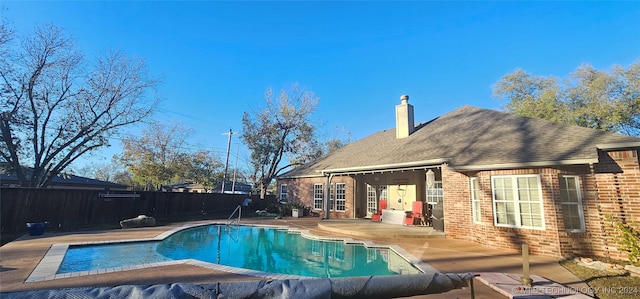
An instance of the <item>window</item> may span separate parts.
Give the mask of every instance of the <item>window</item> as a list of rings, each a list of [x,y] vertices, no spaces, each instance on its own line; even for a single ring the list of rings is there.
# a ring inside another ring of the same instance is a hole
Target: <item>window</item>
[[[475,177],[470,179],[471,196],[472,206],[472,212],[473,222],[476,223],[481,223],[481,203],[480,196],[479,179]]]
[[[442,181],[435,181],[433,187],[431,188],[426,190],[426,199],[428,203],[432,203],[433,204],[442,202],[443,198]]]
[[[579,180],[579,176],[560,176],[560,193],[562,212],[563,220],[565,228],[565,231],[572,232],[585,232],[584,223],[583,206],[582,206]]]
[[[280,200],[278,201],[282,201],[286,202],[287,200],[287,186],[286,184],[282,184],[280,187]]]
[[[388,192],[387,187],[385,184],[384,186],[380,186],[380,200],[384,200],[387,201],[388,199]]]
[[[540,178],[538,175],[519,175],[515,176],[496,176],[492,177],[492,181],[494,212],[494,223],[496,226],[544,229],[543,220],[543,211]]]
[[[314,209],[317,210],[322,210],[323,208],[324,195],[323,194],[323,184],[314,184],[313,194],[314,202]]]
[[[337,183],[336,186],[336,210],[339,211],[345,211],[346,207],[346,184],[342,183]]]
[[[367,184],[367,196],[366,194],[367,200],[367,210],[369,214],[374,214],[378,211],[378,206],[376,196],[376,192],[375,187]]]
[[[334,210],[334,203],[335,205],[334,198],[334,189],[335,184],[331,184],[329,190],[329,210],[332,211]]]

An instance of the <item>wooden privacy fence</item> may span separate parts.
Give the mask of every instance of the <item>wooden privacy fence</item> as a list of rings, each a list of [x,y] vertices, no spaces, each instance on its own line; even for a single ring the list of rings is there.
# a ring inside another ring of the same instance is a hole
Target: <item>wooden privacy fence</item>
[[[8,188],[0,188],[0,232],[17,232],[26,231],[26,222],[50,222],[50,226],[63,228],[86,225],[111,223],[116,224],[121,220],[145,215],[167,220],[183,216],[192,216],[204,214],[229,214],[247,198],[252,198],[254,203],[259,201],[258,197],[238,194],[159,192],[128,192],[108,193],[103,190]]]

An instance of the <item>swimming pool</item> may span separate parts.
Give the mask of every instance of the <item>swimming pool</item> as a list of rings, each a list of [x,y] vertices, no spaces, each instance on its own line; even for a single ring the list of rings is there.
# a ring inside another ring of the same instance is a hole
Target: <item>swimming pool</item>
[[[296,231],[281,227],[238,225],[230,226],[215,223],[207,225],[196,225],[173,230],[153,239],[130,242],[116,242],[104,244],[54,244],[43,260],[28,280],[35,281],[104,273],[179,263],[188,263],[199,266],[240,274],[269,277],[287,275],[293,277],[340,277],[415,274],[432,271],[429,267],[414,258],[398,246],[381,246],[366,242],[355,242],[350,239],[324,239],[310,235],[305,231]],[[55,273],[44,273],[55,268]],[[43,271],[38,271],[43,263]]]

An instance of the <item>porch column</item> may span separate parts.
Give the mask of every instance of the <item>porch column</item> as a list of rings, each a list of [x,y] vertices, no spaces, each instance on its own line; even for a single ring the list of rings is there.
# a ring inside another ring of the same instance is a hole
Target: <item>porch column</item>
[[[330,208],[329,203],[329,199],[331,184],[331,179],[333,175],[329,174],[330,175],[326,176],[326,180],[324,190],[324,219],[330,219],[329,214]]]
[[[359,216],[357,213],[357,202],[356,195],[357,185],[358,185],[357,181],[354,176],[352,179],[353,184],[351,200],[352,212],[352,218],[358,218]],[[365,210],[366,208],[366,202],[365,204]]]

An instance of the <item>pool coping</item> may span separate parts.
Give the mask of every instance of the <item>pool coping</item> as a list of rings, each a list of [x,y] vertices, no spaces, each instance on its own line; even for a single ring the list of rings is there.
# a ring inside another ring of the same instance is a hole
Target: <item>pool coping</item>
[[[208,269],[249,276],[260,277],[276,280],[287,279],[313,279],[317,277],[274,273],[210,263],[195,259],[186,259],[151,263],[120,267],[56,274],[69,247],[81,245],[94,245],[138,242],[161,241],[179,231],[196,227],[211,225],[226,225],[226,223],[217,221],[203,223],[188,224],[165,231],[152,238],[128,239],[101,241],[91,241],[53,244],[26,280],[25,283],[39,282],[60,279],[142,269],[165,266],[186,264]],[[304,237],[315,240],[341,241],[347,244],[361,244],[368,248],[383,248],[393,250],[401,257],[424,273],[438,272],[432,267],[418,259],[398,245],[392,245],[376,244],[371,241],[356,241],[350,238],[330,237],[324,237],[313,235],[307,230],[298,229],[283,225],[239,224],[244,226],[265,227],[286,230],[293,233],[299,233]]]

